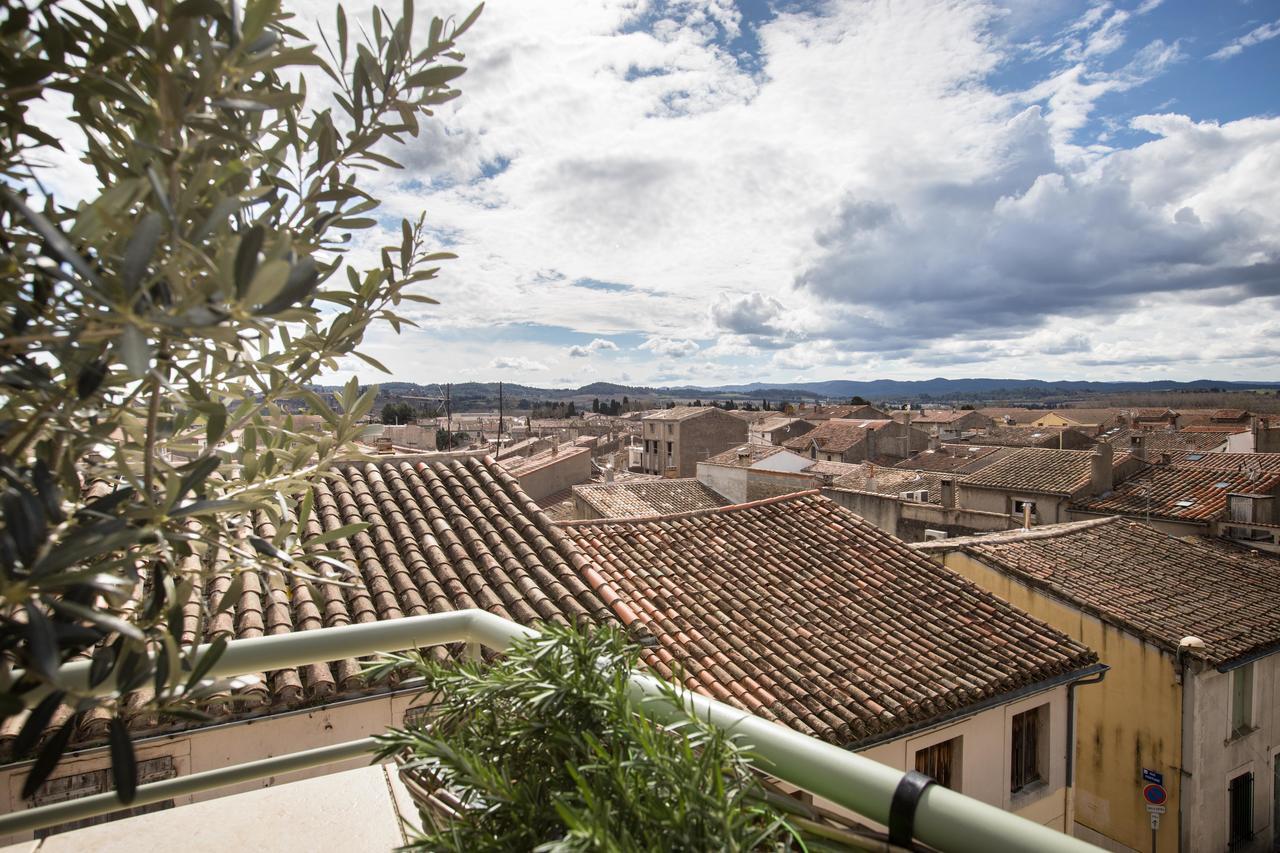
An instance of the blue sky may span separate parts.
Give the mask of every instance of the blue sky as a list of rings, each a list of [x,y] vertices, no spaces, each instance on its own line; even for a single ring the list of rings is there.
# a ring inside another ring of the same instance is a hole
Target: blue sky
[[[459,254],[428,291],[442,302],[416,315],[423,328],[398,337],[378,331],[367,347],[403,380],[497,380],[556,386],[605,381],[660,384],[981,375],[1053,378],[1275,378],[1280,367],[1280,4],[1273,0],[1119,0],[1115,2],[921,0],[779,3],[718,0],[542,2],[495,0],[466,39],[470,70],[459,82],[463,93],[401,157],[409,171],[375,178],[388,224],[424,211],[441,245]],[[366,382],[379,377],[351,364]]]

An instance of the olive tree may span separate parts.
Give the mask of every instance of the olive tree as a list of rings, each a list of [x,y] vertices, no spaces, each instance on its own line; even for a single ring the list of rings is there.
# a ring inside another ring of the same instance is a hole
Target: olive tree
[[[360,431],[375,394],[352,383],[324,400],[311,386],[351,356],[382,367],[358,347],[374,323],[400,330],[406,303],[432,301],[415,292],[450,255],[432,250],[423,217],[402,222],[395,238],[363,268],[352,262],[352,233],[376,227],[379,200],[360,184],[363,175],[398,167],[390,154],[458,91],[450,85],[464,70],[456,41],[478,16],[417,26],[411,0],[396,18],[377,8],[367,20],[349,23],[341,6],[316,45],[274,0],[0,0],[0,331],[0,716],[28,713],[14,749],[37,756],[24,793],[30,796],[56,766],[83,714],[108,712],[116,787],[126,803],[135,786],[130,736],[116,705],[120,693],[145,689],[156,712],[189,716],[217,649],[201,655],[183,627],[183,610],[212,572],[271,571],[308,583],[341,583],[346,567],[322,551],[341,531],[304,542],[311,481],[327,472]],[[118,684],[118,692],[97,698],[59,676],[62,663],[91,657],[91,681]],[[79,155],[93,178],[62,192],[47,185],[50,166]],[[54,135],[38,119],[52,105],[63,108],[76,133]],[[269,517],[275,537],[242,536],[253,513]],[[323,430],[303,429],[291,413],[300,408],[323,419]],[[329,572],[314,571],[317,548]]]

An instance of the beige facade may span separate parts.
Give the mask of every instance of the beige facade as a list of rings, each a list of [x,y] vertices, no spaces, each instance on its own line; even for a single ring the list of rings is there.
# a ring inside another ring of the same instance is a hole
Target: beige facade
[[[747,441],[748,423],[744,420],[714,407],[682,407],[677,409],[664,410],[643,419],[641,436],[643,444],[642,469],[645,473],[682,477],[694,477],[697,473],[697,463]]]

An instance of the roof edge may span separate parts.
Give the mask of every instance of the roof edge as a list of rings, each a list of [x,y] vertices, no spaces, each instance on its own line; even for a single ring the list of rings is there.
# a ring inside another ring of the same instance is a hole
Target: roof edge
[[[1001,531],[988,534],[914,543],[909,543],[909,547],[917,551],[926,552],[954,550],[972,545],[1005,544],[1015,542],[1055,538],[1122,520],[1131,520],[1122,515],[1110,515],[1099,518],[1055,524],[1025,529],[1021,528],[1009,531]]]
[[[820,489],[811,489],[743,503],[676,513],[634,517],[622,517],[565,521],[555,522],[557,526],[564,528],[598,526],[607,524],[636,523],[680,519],[714,514],[727,513],[780,503],[811,496],[820,496]]]

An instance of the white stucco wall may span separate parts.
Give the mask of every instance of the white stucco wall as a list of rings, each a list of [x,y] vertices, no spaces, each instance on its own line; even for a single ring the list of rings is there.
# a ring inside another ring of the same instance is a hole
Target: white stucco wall
[[[748,469],[700,462],[697,466],[697,480],[734,504],[747,502],[748,480]]]
[[[1209,669],[1195,677],[1192,698],[1195,747],[1188,763],[1191,776],[1186,787],[1189,797],[1184,818],[1187,841],[1183,849],[1198,851],[1226,851],[1229,819],[1228,788],[1231,779],[1247,771],[1254,774],[1253,840],[1249,844],[1233,847],[1231,851],[1269,851],[1280,836],[1275,825],[1273,808],[1275,763],[1280,744],[1280,654],[1272,654],[1253,663],[1253,730],[1244,735],[1233,736],[1231,731],[1232,711],[1232,674]]]

